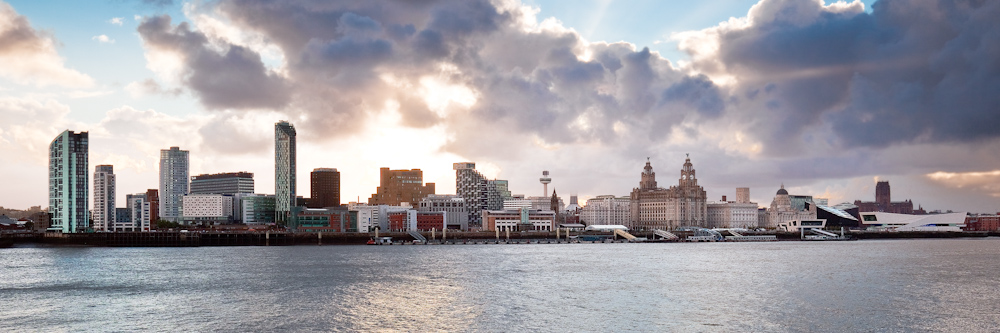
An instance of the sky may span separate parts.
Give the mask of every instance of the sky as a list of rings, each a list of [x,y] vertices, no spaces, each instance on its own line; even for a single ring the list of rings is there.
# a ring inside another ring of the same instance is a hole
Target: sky
[[[1000,20],[1000,1],[933,1],[709,0],[690,3],[667,1],[428,0],[424,1],[227,0],[207,1],[0,1],[0,207],[47,206],[47,147],[65,129],[90,132],[90,166],[114,164],[119,207],[127,194],[157,187],[159,150],[175,146],[191,151],[191,174],[253,171],[257,193],[274,193],[273,125],[288,119],[298,131],[298,192],[308,197],[308,173],[315,168],[338,168],[342,178],[342,202],[365,200],[377,189],[379,167],[423,170],[425,182],[436,182],[437,193],[454,193],[454,162],[473,161],[488,178],[508,179],[513,193],[542,196],[541,170],[550,170],[553,188],[568,202],[567,196],[629,195],[648,157],[663,188],[676,184],[687,153],[711,201],[734,196],[736,187],[751,187],[751,199],[766,207],[781,185],[792,193],[829,198],[831,203],[874,200],[875,181],[890,180],[894,201],[909,199],[928,210],[1000,212]]]

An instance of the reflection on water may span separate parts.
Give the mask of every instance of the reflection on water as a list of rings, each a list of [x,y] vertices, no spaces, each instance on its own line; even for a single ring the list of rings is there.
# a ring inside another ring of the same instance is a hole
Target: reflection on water
[[[707,243],[689,244],[568,244],[536,245],[221,247],[211,248],[0,248],[0,319],[5,331],[136,331],[251,331],[300,330],[512,331],[543,330],[562,331],[995,331],[1000,329],[1000,288],[996,282],[1000,267],[1000,239],[962,239],[837,242]]]

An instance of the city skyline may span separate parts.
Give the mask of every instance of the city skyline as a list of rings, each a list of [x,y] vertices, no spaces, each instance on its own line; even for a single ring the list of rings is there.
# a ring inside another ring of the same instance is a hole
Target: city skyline
[[[19,208],[47,204],[46,146],[63,130],[90,132],[90,176],[95,165],[114,165],[119,204],[126,194],[157,188],[159,150],[176,147],[190,152],[190,175],[243,171],[254,172],[259,193],[271,192],[274,167],[272,125],[283,118],[297,127],[297,173],[336,167],[341,173],[341,203],[367,199],[379,184],[379,168],[424,170],[424,183],[436,183],[439,194],[455,193],[454,163],[473,161],[487,178],[508,180],[513,194],[540,194],[539,171],[551,171],[550,190],[579,195],[581,201],[600,195],[624,196],[637,185],[647,156],[664,184],[675,184],[687,152],[691,154],[710,202],[734,195],[737,187],[751,187],[752,201],[765,205],[782,183],[791,193],[830,198],[830,203],[874,200],[876,180],[891,180],[895,199],[909,199],[927,209],[987,212],[1000,211],[1000,141],[987,124],[998,124],[996,73],[977,57],[955,58],[956,52],[986,52],[962,42],[984,36],[963,25],[941,37],[904,25],[923,13],[948,10],[972,23],[995,3],[980,8],[915,6],[910,14],[894,10],[899,1],[828,4],[766,0],[737,6],[715,2],[696,8],[666,8],[644,2],[602,2],[587,10],[545,0],[520,3],[441,2],[379,12],[365,6],[332,4],[330,13],[317,13],[279,2],[275,5],[306,17],[300,30],[278,33],[292,24],[276,13],[274,27],[251,21],[256,3],[237,10],[232,3],[106,2],[59,23],[82,4],[68,2],[49,13],[48,6],[24,1],[0,2],[0,36],[18,26],[20,42],[0,46],[0,60],[16,66],[0,69],[0,150],[5,155],[1,181],[18,192],[0,194],[0,206]],[[857,31],[886,31],[905,30],[908,44],[869,39]],[[846,55],[822,43],[848,48],[874,44],[869,51]],[[667,15],[643,15],[628,25],[621,14],[643,10]],[[308,177],[297,177],[297,194],[310,187]],[[769,52],[763,45],[791,53],[792,61]],[[474,49],[479,63],[457,56]],[[520,46],[524,54],[508,53],[503,46]],[[469,16],[476,20],[444,20]]]

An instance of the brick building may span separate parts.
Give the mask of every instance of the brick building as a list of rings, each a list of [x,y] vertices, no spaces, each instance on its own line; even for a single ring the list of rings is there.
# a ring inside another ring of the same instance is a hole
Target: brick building
[[[989,215],[967,216],[965,220],[965,231],[1000,231],[1000,212],[996,215]]]
[[[317,168],[312,171],[310,175],[310,192],[311,196],[307,206],[311,208],[334,207],[340,206],[340,173],[334,168]]]
[[[875,202],[863,202],[859,200],[854,201],[854,205],[858,206],[859,212],[883,212],[901,214],[914,214],[913,203],[910,199],[904,201],[896,202],[891,202],[891,195],[890,186],[888,181],[878,181],[876,185]]]

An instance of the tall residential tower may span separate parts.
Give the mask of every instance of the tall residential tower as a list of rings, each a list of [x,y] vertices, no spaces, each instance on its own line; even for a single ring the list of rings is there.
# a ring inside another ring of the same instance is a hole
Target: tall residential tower
[[[49,210],[51,214],[50,231],[60,231],[64,233],[84,232],[89,228],[88,213],[88,195],[89,147],[88,132],[74,133],[68,130],[62,133],[51,142],[49,149]]]
[[[275,124],[275,220],[279,225],[283,225],[287,223],[292,207],[296,205],[296,132],[294,126],[288,122],[282,120]]]
[[[158,211],[161,219],[173,222],[180,222],[182,215],[182,200],[183,196],[189,193],[189,152],[185,150],[180,150],[178,146],[161,150],[160,162],[159,207]]]
[[[115,202],[116,195],[115,191],[116,187],[116,180],[112,165],[99,165],[95,167],[93,183],[93,206],[92,210],[93,214],[93,229],[105,231],[109,231],[114,229],[116,201]]]

